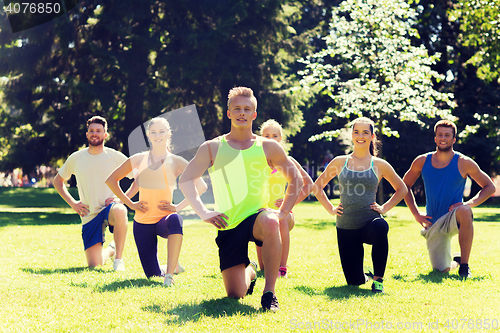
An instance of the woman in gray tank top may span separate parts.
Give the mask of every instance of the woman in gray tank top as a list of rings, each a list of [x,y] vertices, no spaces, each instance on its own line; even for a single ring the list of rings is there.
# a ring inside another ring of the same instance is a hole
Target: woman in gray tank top
[[[362,116],[354,121],[352,127],[352,138],[354,149],[353,153],[349,155],[338,156],[331,161],[315,183],[312,190],[318,200],[329,213],[337,217],[337,237],[342,268],[348,285],[360,285],[366,283],[369,277],[373,278],[372,292],[383,292],[383,281],[388,255],[388,223],[381,217],[403,199],[407,192],[406,186],[388,162],[376,157],[376,140],[373,121]],[[381,205],[377,204],[375,200],[379,182],[383,177],[393,186],[395,192],[388,201]],[[323,189],[335,176],[338,176],[341,203],[335,208],[330,202]],[[372,245],[372,257],[374,271],[365,273],[363,267],[364,243]]]

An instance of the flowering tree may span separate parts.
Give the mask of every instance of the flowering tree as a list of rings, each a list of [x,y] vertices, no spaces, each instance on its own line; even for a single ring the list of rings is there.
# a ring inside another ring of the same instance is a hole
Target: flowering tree
[[[450,14],[450,20],[456,20],[460,22],[460,35],[463,45],[478,50],[464,65],[472,64],[478,68],[478,77],[488,82],[496,80],[500,83],[500,0],[475,0],[473,1],[458,1],[453,7]]]
[[[412,45],[412,40],[418,40],[418,32],[412,27],[416,22],[417,14],[405,0],[346,0],[333,10],[329,36],[325,36],[326,48],[301,60],[307,66],[298,74],[302,75],[301,86],[315,93],[327,93],[335,103],[318,122],[327,124],[335,117],[349,119],[353,116],[366,116],[375,121],[379,133],[386,136],[399,136],[398,132],[390,128],[389,122],[391,118],[418,123],[422,128],[427,126],[423,119],[436,117],[451,118],[451,109],[454,105],[452,94],[442,93],[434,89],[433,82],[444,78],[431,68],[440,55],[429,56],[423,45],[417,46]],[[331,140],[339,135],[342,129],[315,134],[310,140],[326,139]]]

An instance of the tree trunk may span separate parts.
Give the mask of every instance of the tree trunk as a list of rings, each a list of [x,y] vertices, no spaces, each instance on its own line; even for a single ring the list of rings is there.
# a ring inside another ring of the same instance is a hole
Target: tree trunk
[[[131,48],[125,52],[125,62],[127,65],[127,85],[125,99],[126,106],[125,113],[125,119],[123,128],[123,132],[119,133],[121,142],[128,143],[128,136],[134,129],[141,125],[144,120],[144,105],[148,75],[148,66],[149,46],[147,40],[142,36],[147,36],[149,27],[146,13],[142,15],[137,14],[139,19],[134,28],[131,40]]]

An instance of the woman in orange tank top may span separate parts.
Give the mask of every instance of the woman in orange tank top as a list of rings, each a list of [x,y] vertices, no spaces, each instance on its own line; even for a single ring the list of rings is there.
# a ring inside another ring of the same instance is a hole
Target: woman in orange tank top
[[[152,118],[148,126],[147,135],[150,142],[150,151],[133,155],[112,173],[108,178],[106,182],[113,192],[131,209],[135,211],[133,231],[136,244],[143,269],[147,277],[156,276],[164,276],[164,286],[173,286],[173,273],[184,270],[179,267],[176,271],[183,238],[182,224],[183,225],[182,217],[176,213],[187,206],[187,201],[183,200],[175,206],[172,202],[172,196],[177,177],[182,173],[188,163],[185,159],[170,152],[171,131],[169,123],[164,117]],[[167,265],[166,270],[161,269],[158,258],[157,236],[168,239],[167,252]],[[134,174],[135,182],[128,192],[124,193],[119,186],[119,181],[132,171]],[[208,187],[201,178],[196,181],[197,189],[201,195]],[[139,191],[139,202],[133,202],[130,198],[134,196]]]

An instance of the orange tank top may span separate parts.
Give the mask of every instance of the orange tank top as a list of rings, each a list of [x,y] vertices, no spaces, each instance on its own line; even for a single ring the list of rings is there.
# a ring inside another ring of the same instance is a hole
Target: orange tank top
[[[172,195],[176,178],[172,170],[172,158],[169,156],[166,157],[161,167],[154,170],[149,167],[149,154],[146,154],[141,163],[135,177],[137,183],[139,187],[139,200],[147,202],[148,206],[148,211],[144,213],[140,211],[135,212],[134,220],[139,223],[146,224],[154,224],[164,217],[175,212],[160,210],[157,206],[161,200],[172,202]]]

